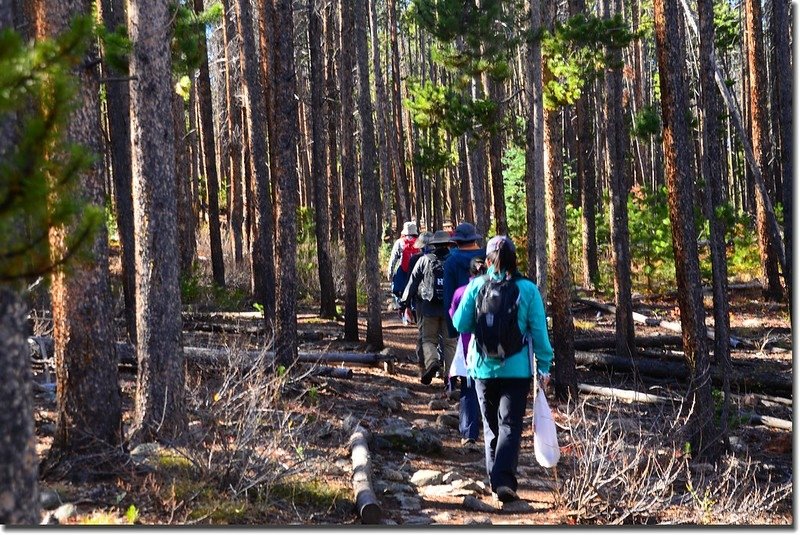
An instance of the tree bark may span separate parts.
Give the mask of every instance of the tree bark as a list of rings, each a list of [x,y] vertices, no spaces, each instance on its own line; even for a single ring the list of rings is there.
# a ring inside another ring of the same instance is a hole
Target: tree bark
[[[762,177],[766,181],[770,175],[770,151],[768,113],[766,100],[768,87],[765,69],[765,58],[763,40],[761,0],[745,0],[746,37],[748,46],[748,56],[749,80],[748,93],[750,102],[752,147]],[[773,249],[776,245],[769,242],[774,239],[770,234],[767,210],[762,195],[756,195],[756,225],[764,286],[764,298],[777,301],[783,299],[783,294],[778,267],[778,261]]]
[[[718,433],[713,418],[713,402],[711,394],[710,365],[705,333],[704,315],[695,226],[693,218],[694,200],[691,166],[692,159],[691,136],[688,123],[689,110],[685,74],[686,65],[683,41],[679,32],[680,19],[678,9],[678,0],[655,0],[655,26],[657,57],[661,84],[663,137],[666,177],[678,292],[678,300],[683,331],[683,343],[686,363],[690,371],[690,386],[686,395],[687,405],[693,407],[685,430],[694,457],[714,459],[718,454],[715,443]]]
[[[177,242],[174,129],[162,119],[169,116],[171,108],[171,94],[170,15],[166,3],[158,0],[130,0],[128,10],[128,27],[131,40],[130,73],[137,78],[131,92],[132,162],[134,181],[133,194],[136,238],[138,366],[134,421],[130,432],[132,443],[178,439],[185,428],[186,422],[184,410],[184,364],[181,351],[181,321],[178,267],[175,257]]]
[[[617,354],[623,356],[631,356],[633,351],[634,329],[632,315],[631,286],[631,268],[627,205],[629,189],[625,173],[626,144],[624,138],[622,59],[621,49],[616,48],[609,51],[609,60],[612,66],[605,74],[606,96],[605,102],[606,116],[606,166],[611,187],[610,224],[614,270],[614,283],[616,310],[615,321],[617,340]],[[604,17],[610,19],[612,15],[611,1],[614,1],[613,14],[621,13],[621,6],[619,0],[605,0],[603,5]]]
[[[327,174],[329,197],[330,240],[337,244],[340,238],[342,213],[341,196],[341,180],[339,172],[339,143],[337,139],[337,135],[341,103],[340,94],[337,87],[337,73],[341,66],[337,68],[335,58],[335,42],[339,33],[336,14],[338,2],[329,2],[326,8],[325,38],[326,46],[326,88],[325,113],[327,120],[327,132],[328,136],[327,153]]]
[[[61,266],[52,276],[51,290],[55,347],[55,358],[57,389],[57,427],[47,460],[56,465],[61,458],[77,457],[85,453],[111,452],[121,441],[121,404],[116,363],[111,345],[113,310],[110,283],[107,229],[103,223],[88,244],[90,258],[76,261],[69,270]],[[66,140],[78,144],[97,154],[101,152],[99,101],[98,97],[99,71],[95,66],[83,66],[75,73],[77,84],[75,107],[66,127]],[[90,14],[92,6],[88,0],[66,0],[55,5],[38,0],[35,4],[37,38],[53,37],[68,30],[72,17]],[[79,178],[78,193],[84,202],[102,211],[105,201],[105,184],[99,161],[95,162]],[[63,257],[71,230],[65,227],[50,229],[51,256],[54,260]],[[64,463],[65,475],[73,475],[87,467]],[[91,47],[85,56],[87,65],[97,52]],[[162,116],[170,117],[170,109]],[[167,122],[167,130],[173,126]]]
[[[378,21],[376,0],[369,0],[369,8],[373,73],[376,95],[376,108],[378,143],[378,151],[382,192],[382,234],[391,236],[392,219],[391,212],[393,192],[389,158],[387,138],[389,134],[387,110],[387,97],[385,84],[380,61],[380,42],[378,36]]]
[[[399,221],[409,221],[411,216],[411,207],[409,191],[409,179],[404,161],[403,148],[405,144],[402,115],[404,110],[401,105],[400,74],[400,60],[397,34],[398,28],[396,0],[387,0],[387,5],[389,32],[389,43],[391,63],[391,94],[393,109],[393,130],[389,145],[397,188],[397,211],[400,216]]]
[[[545,196],[548,207],[547,216],[547,228],[551,246],[551,253],[549,257],[549,276],[551,284],[549,295],[553,329],[552,336],[555,355],[554,368],[554,380],[556,396],[561,400],[576,400],[578,395],[574,353],[574,325],[570,306],[571,298],[571,273],[569,265],[563,173],[562,141],[560,137],[559,118],[559,110],[544,109],[544,157],[546,162],[545,183]],[[548,0],[544,5],[543,24],[549,31],[553,31],[557,14],[557,5],[555,0]],[[553,74],[543,61],[543,81],[545,85],[553,78]]]
[[[188,148],[186,141],[186,118],[183,97],[173,91],[173,115],[175,134],[175,152],[177,207],[177,219],[179,242],[179,258],[180,274],[182,278],[189,278],[192,273],[192,268],[196,254],[196,242],[192,218],[192,213],[190,185],[191,165]]]
[[[382,272],[378,257],[381,238],[380,185],[375,174],[375,138],[369,77],[368,38],[367,31],[369,20],[365,1],[355,2],[354,17],[356,50],[359,86],[359,108],[361,143],[361,185],[365,258],[367,305],[368,310],[367,319],[366,341],[373,349],[380,350],[384,347],[381,318],[382,305],[380,281]]]
[[[207,204],[213,281],[220,287],[225,287],[225,273],[221,240],[219,205],[219,183],[216,164],[217,157],[215,145],[216,140],[213,113],[207,47],[205,40],[201,39],[199,45],[202,60],[197,81],[200,112],[199,120],[203,134],[203,150],[205,158],[205,168],[207,187]],[[203,0],[193,0],[195,13],[203,12]]]
[[[295,77],[292,8],[291,0],[272,0],[274,8],[274,93],[275,107],[273,111],[275,119],[274,129],[275,135],[270,141],[275,147],[274,177],[277,184],[276,206],[277,226],[276,242],[281,245],[280,254],[276,254],[277,291],[275,351],[279,362],[287,366],[297,357],[297,320],[296,305],[297,297],[296,274],[297,226],[296,217],[299,201],[297,166],[297,137],[296,133],[298,121],[297,103],[294,97],[295,89]]]
[[[124,300],[126,326],[129,340],[136,344],[135,264],[134,257],[134,230],[132,200],[131,153],[129,105],[129,83],[109,83],[105,84],[106,92],[112,173],[114,186],[114,198],[116,210],[117,224],[121,247],[122,267],[122,284]],[[103,22],[108,29],[113,30],[121,25],[125,25],[125,0],[102,0],[101,7]]]
[[[39,525],[38,456],[36,450],[36,441],[31,384],[32,380],[29,353],[24,336],[26,311],[16,291],[6,286],[0,286],[0,367],[3,371],[3,379],[0,383],[0,401],[5,409],[0,412],[0,427],[3,431],[0,443],[0,522],[6,525]],[[0,0],[0,15],[7,11],[9,0]],[[1,20],[0,28],[11,28],[7,20]]]
[[[335,291],[330,245],[330,226],[328,210],[328,186],[326,176],[326,135],[324,121],[324,60],[322,46],[322,15],[316,1],[309,1],[308,13],[309,21],[308,33],[311,69],[311,86],[312,144],[312,174],[314,187],[315,219],[315,233],[317,248],[318,274],[320,283],[320,318],[334,318],[336,314]]]
[[[236,0],[238,15],[241,69],[243,81],[242,88],[245,105],[245,112],[251,181],[254,202],[251,247],[252,268],[251,281],[256,301],[264,305],[267,326],[271,327],[275,317],[275,286],[274,213],[268,164],[265,154],[267,143],[266,121],[267,117],[267,101],[256,58],[256,49],[254,17],[250,0]],[[264,17],[266,13],[260,13],[258,17]]]
[[[358,179],[355,168],[354,137],[356,133],[354,122],[354,89],[353,85],[354,55],[354,17],[352,4],[346,0],[341,3],[341,46],[342,56],[341,67],[342,71],[341,82],[342,146],[341,150],[343,175],[344,211],[345,233],[349,243],[361,244],[361,237],[359,219]],[[350,269],[345,270],[344,335],[347,341],[358,341],[358,321],[357,298],[358,268],[360,256],[360,247],[354,247],[348,262]]]
[[[492,122],[496,129],[490,134],[489,143],[489,156],[491,175],[491,183],[493,198],[495,228],[498,235],[507,235],[508,229],[505,206],[502,160],[503,145],[500,127],[503,117],[503,98],[502,83],[491,79],[488,73],[484,73],[484,90],[496,107],[492,115]]]

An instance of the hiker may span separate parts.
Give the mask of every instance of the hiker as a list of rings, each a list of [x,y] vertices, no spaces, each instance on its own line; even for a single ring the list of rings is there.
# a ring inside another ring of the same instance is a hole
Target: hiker
[[[485,250],[477,244],[483,237],[477,233],[475,226],[467,222],[463,222],[456,226],[451,238],[456,245],[445,263],[444,298],[448,308],[451,303],[456,289],[468,283],[470,277],[469,266],[472,259],[476,257],[485,258]],[[452,323],[452,319],[448,313],[447,322],[450,336],[454,337],[458,334]]]
[[[390,256],[387,275],[387,279],[391,282],[391,291],[394,297],[395,305],[399,304],[399,298],[402,294],[407,284],[409,275],[411,271],[409,268],[410,258],[419,251],[414,245],[418,236],[417,225],[412,221],[408,221],[404,223],[401,233],[401,237],[396,240],[391,251]],[[403,310],[400,309],[401,319]]]
[[[474,380],[469,377],[466,359],[471,338],[471,333],[460,333],[455,355],[448,376],[453,377],[458,377],[460,384],[459,417],[459,430],[462,436],[461,445],[467,447],[475,446],[478,437],[479,425],[479,405]],[[471,260],[469,265],[470,281],[476,277],[486,274],[485,259],[477,255]],[[449,311],[451,318],[457,309],[468,284],[456,288]]]
[[[516,475],[526,403],[531,386],[532,372],[532,359],[535,355],[542,388],[548,385],[553,352],[548,336],[544,306],[536,285],[518,272],[515,246],[507,236],[496,236],[487,243],[487,274],[473,279],[468,285],[453,316],[454,327],[461,333],[474,333],[468,352],[469,374],[474,379],[483,422],[486,469],[492,489],[498,500],[504,503],[518,500]],[[533,351],[530,355],[526,338],[531,342]]]
[[[409,265],[409,273],[413,272],[414,267],[421,257],[433,251],[432,247],[428,245],[434,234],[429,231],[423,231],[417,239],[413,246],[420,250],[411,257]],[[400,310],[403,315],[403,322],[417,323],[418,319],[416,309],[416,298],[412,297],[410,301],[410,307],[413,318],[409,318],[405,310]],[[416,351],[418,366],[421,374],[424,370],[424,356],[422,348],[422,342],[421,333],[418,335]]]
[[[434,248],[433,252],[423,255],[416,264],[400,301],[401,306],[405,306],[412,297],[417,296],[417,311],[419,318],[418,323],[422,346],[425,368],[421,375],[421,384],[429,385],[434,377],[441,370],[438,353],[440,349],[446,366],[448,370],[456,350],[456,338],[448,335],[446,318],[450,316],[446,313],[443,297],[443,266],[449,252],[450,237],[446,231],[440,230],[435,232],[428,245]]]

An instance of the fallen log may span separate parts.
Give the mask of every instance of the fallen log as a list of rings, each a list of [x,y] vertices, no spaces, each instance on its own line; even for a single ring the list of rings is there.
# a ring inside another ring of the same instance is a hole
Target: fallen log
[[[353,469],[352,483],[357,512],[363,524],[380,524],[382,512],[371,483],[371,461],[369,449],[370,432],[360,425],[356,425],[350,438],[349,445],[351,449],[351,458]]]
[[[635,337],[635,347],[646,348],[671,346],[682,347],[682,337],[670,335],[657,335],[655,336],[649,336]],[[602,336],[604,337],[582,338],[576,338],[574,344],[576,350],[590,351],[600,349],[616,349],[616,336]]]
[[[313,375],[324,377],[330,377],[340,379],[352,379],[353,375],[353,370],[349,368],[344,367],[340,367],[320,366],[314,370]]]
[[[673,332],[682,333],[681,323],[677,322],[662,320],[655,318],[648,317],[643,314],[633,311],[632,316],[635,322],[651,326],[664,328]],[[591,306],[602,311],[612,314],[616,314],[616,307],[612,305],[608,305],[586,298],[578,298],[577,301]],[[746,342],[730,335],[730,347],[737,348]],[[706,328],[708,339],[715,340],[715,333],[712,328]]]
[[[655,359],[641,358],[632,359],[608,354],[575,351],[575,364],[612,371],[632,372],[651,377],[684,380],[689,379],[689,370],[685,363],[677,362],[667,362]],[[764,391],[772,393],[791,393],[793,389],[791,370],[787,373],[779,373],[746,369],[742,370],[734,368],[729,376],[731,388],[741,391]],[[724,372],[713,366],[711,372],[713,385],[722,387]]]
[[[651,403],[658,403],[670,401],[679,401],[671,398],[630,390],[598,386],[579,383],[577,389],[581,392],[609,397],[613,399],[620,399],[628,401]]]
[[[746,411],[739,411],[744,416],[749,416],[749,424],[762,425],[768,427],[792,431],[792,421],[761,415],[754,413],[750,413]]]

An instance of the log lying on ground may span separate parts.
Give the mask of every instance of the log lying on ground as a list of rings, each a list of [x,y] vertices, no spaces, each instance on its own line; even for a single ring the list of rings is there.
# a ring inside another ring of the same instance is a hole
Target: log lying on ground
[[[651,326],[660,327],[678,333],[682,333],[681,323],[663,320],[649,317],[637,312],[633,312],[632,315],[635,322]],[[615,306],[609,305],[585,298],[578,298],[577,301],[591,306],[602,311],[605,311],[611,314],[615,314],[616,310]],[[734,348],[744,345],[747,342],[730,335],[730,346]],[[715,334],[713,329],[707,327],[707,335],[709,339],[714,340]]]
[[[644,336],[635,338],[635,346],[640,348],[673,346],[682,347],[682,337],[670,335],[658,335],[656,336]],[[576,350],[588,351],[600,349],[612,349],[616,348],[616,336],[602,336],[604,337],[582,338],[576,338],[574,344]]]
[[[576,364],[590,367],[616,371],[633,372],[648,376],[659,378],[672,378],[685,381],[689,376],[689,370],[685,363],[675,362],[667,362],[655,359],[639,358],[631,359],[614,355],[576,351],[575,356]],[[767,372],[749,369],[742,370],[734,368],[730,376],[730,382],[731,388],[741,391],[766,391],[772,393],[791,393],[793,388],[791,373],[777,373],[773,371]],[[721,386],[723,381],[723,372],[716,368],[712,368],[712,381],[715,386]]]
[[[376,353],[334,352],[298,352],[298,362],[309,363],[328,363],[343,362],[371,366],[393,359],[390,355],[384,355]],[[193,364],[215,366],[225,366],[230,362],[231,350],[195,347],[183,347],[183,353],[187,361]],[[51,358],[54,345],[52,337],[29,337],[28,341],[32,358],[39,360]],[[115,349],[119,363],[124,365],[135,366],[137,362],[135,348],[132,344],[121,342],[115,342]],[[275,353],[271,351],[264,352],[256,351],[237,351],[237,358],[245,361],[256,362],[260,360],[273,361],[275,357]],[[42,351],[48,352],[42,356]]]
[[[353,379],[353,370],[349,368],[344,367],[340,367],[320,366],[314,370],[313,375],[324,377],[330,377],[340,379]]]
[[[768,427],[792,431],[792,421],[757,414],[746,411],[740,411],[741,415],[749,417],[749,424],[762,425]]]
[[[353,469],[352,484],[357,511],[364,524],[380,524],[382,512],[371,484],[371,461],[369,449],[370,432],[360,425],[356,425],[350,438],[349,445],[351,449],[351,457]]]
[[[578,388],[580,392],[614,398],[629,401],[652,403],[658,403],[670,401],[676,401],[671,398],[630,390],[598,386],[579,383]]]

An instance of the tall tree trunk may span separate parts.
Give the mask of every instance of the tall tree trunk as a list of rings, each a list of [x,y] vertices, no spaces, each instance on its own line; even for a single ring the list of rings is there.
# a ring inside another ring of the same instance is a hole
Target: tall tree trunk
[[[770,147],[766,101],[767,81],[765,70],[765,58],[763,42],[761,0],[745,0],[746,22],[746,36],[748,48],[749,82],[748,88],[751,114],[751,132],[753,151],[758,163],[761,175],[766,182],[770,176]],[[757,194],[755,198],[756,202],[756,224],[764,287],[764,298],[779,301],[783,296],[778,267],[778,261],[773,249],[776,245],[769,243],[772,239],[769,228],[767,209],[762,196]]]
[[[133,443],[161,440],[174,440],[183,433],[186,423],[184,408],[184,361],[181,349],[181,306],[177,260],[177,238],[174,128],[162,119],[171,113],[171,94],[170,15],[166,3],[158,0],[129,0],[128,26],[131,39],[130,74],[136,78],[131,91],[132,163],[134,182],[133,194],[135,230],[136,234],[138,366],[134,419],[130,437]]]
[[[315,233],[317,248],[318,274],[320,283],[320,316],[324,318],[334,318],[336,314],[335,289],[333,278],[333,268],[330,249],[330,234],[328,214],[328,186],[326,176],[326,137],[323,99],[324,93],[324,60],[322,46],[322,15],[316,1],[309,1],[308,14],[309,19],[308,36],[310,52],[311,78],[312,151],[312,173],[314,189],[315,217]]]
[[[5,285],[0,287],[0,369],[4,370],[3,379],[0,383],[0,402],[5,408],[0,413],[0,427],[3,431],[3,437],[0,441],[0,497],[0,523],[7,525],[35,525],[40,523],[38,479],[38,460],[33,408],[32,378],[29,351],[24,335],[26,311],[16,291]],[[6,0],[0,0],[0,28],[10,28],[9,21],[2,19],[9,8]]]
[[[578,394],[574,352],[574,328],[571,308],[571,272],[569,264],[563,172],[562,139],[560,139],[559,110],[544,109],[544,158],[546,163],[545,182],[545,196],[548,207],[547,216],[547,227],[551,248],[549,259],[549,270],[550,284],[549,295],[553,329],[552,334],[555,355],[554,368],[554,380],[556,396],[561,400],[576,399]],[[548,31],[553,31],[557,14],[556,0],[548,0],[544,5],[543,24]],[[543,82],[546,86],[553,78],[553,74],[545,62],[543,68]]]
[[[400,75],[400,60],[397,34],[398,28],[396,0],[387,0],[387,5],[389,32],[389,43],[391,63],[391,94],[394,122],[392,132],[394,139],[389,142],[390,151],[393,162],[393,167],[397,184],[398,198],[397,209],[401,221],[409,221],[411,214],[409,187],[409,181],[406,169],[403,148],[405,144],[402,115],[403,111],[401,104]]]
[[[129,104],[129,83],[110,82],[106,84],[106,94],[112,169],[114,198],[116,209],[117,225],[121,247],[122,269],[122,284],[124,300],[126,328],[130,342],[136,344],[136,322],[134,241],[132,197],[131,155]],[[101,7],[103,22],[110,31],[125,24],[125,0],[102,0]]]
[[[277,184],[276,206],[277,224],[276,243],[282,244],[280,254],[276,255],[277,291],[275,352],[277,360],[286,366],[297,359],[297,320],[296,303],[297,297],[296,274],[297,227],[296,214],[299,204],[298,179],[296,162],[298,113],[295,97],[295,77],[292,8],[292,0],[272,0],[274,8],[274,93],[275,107],[273,111],[275,119],[274,129],[275,135],[270,142],[275,144],[274,178]]]
[[[716,90],[714,76],[714,42],[715,38],[713,0],[698,0],[698,10],[700,42],[700,76],[702,107],[702,140],[703,144],[702,165],[702,173],[710,190],[710,194],[705,195],[704,209],[710,224],[710,239],[714,312],[714,328],[715,332],[714,355],[716,362],[722,365],[725,372],[723,376],[723,390],[724,398],[721,417],[723,440],[727,441],[727,429],[730,400],[730,384],[731,364],[729,340],[730,336],[730,329],[728,295],[728,277],[725,238],[725,221],[714,208],[724,205],[726,198],[722,176],[722,151],[720,131],[721,127],[719,97]]]
[[[359,108],[361,143],[361,186],[365,251],[365,260],[367,303],[368,310],[367,319],[366,343],[376,350],[382,349],[384,344],[383,339],[381,317],[382,305],[380,281],[381,271],[378,256],[381,237],[380,185],[375,174],[375,138],[369,76],[368,41],[367,29],[370,24],[365,1],[355,2],[354,19],[357,63],[359,76]]]
[[[221,239],[219,205],[219,183],[216,164],[217,158],[215,143],[215,134],[207,48],[205,40],[201,39],[199,43],[199,52],[202,58],[197,82],[200,111],[200,122],[203,134],[203,150],[205,157],[205,165],[210,244],[213,280],[218,286],[225,287],[225,273]],[[193,0],[195,13],[203,12],[203,0]]]
[[[338,244],[340,236],[342,212],[341,199],[341,180],[339,172],[339,144],[337,140],[337,126],[339,122],[341,101],[337,86],[338,72],[341,66],[337,68],[335,58],[335,43],[339,33],[336,12],[337,3],[329,2],[326,8],[325,38],[326,42],[326,88],[325,111],[327,122],[328,145],[327,150],[327,173],[329,197],[330,240]]]
[[[665,169],[675,262],[679,305],[683,335],[683,349],[687,365],[691,371],[691,379],[686,406],[693,408],[686,427],[687,440],[691,443],[693,458],[716,457],[713,442],[717,435],[713,419],[714,406],[711,394],[711,383],[699,266],[694,214],[691,135],[688,122],[689,109],[685,73],[686,66],[684,46],[679,33],[680,18],[678,11],[678,0],[655,0],[654,14],[657,56],[660,78]]]
[[[462,135],[458,140],[459,150],[459,175],[458,179],[460,195],[462,207],[461,217],[457,219],[456,224],[461,221],[475,222],[474,210],[474,206],[471,201],[469,171],[469,162],[467,152],[467,137]]]
[[[62,459],[100,452],[108,454],[121,442],[121,402],[113,341],[113,309],[109,274],[108,237],[106,227],[102,224],[88,245],[91,258],[80,261],[69,271],[60,267],[52,276],[51,290],[55,348],[58,420],[52,447],[48,453],[47,464],[58,465],[65,470],[60,475],[74,475],[80,472],[92,472],[92,467],[69,463],[59,464]],[[68,121],[65,138],[97,154],[101,153],[101,129],[98,94],[99,70],[93,66],[83,66],[75,73],[77,85],[76,106]],[[90,15],[92,7],[88,0],[66,0],[55,5],[37,0],[35,6],[37,38],[53,37],[69,30],[71,18]],[[96,162],[79,178],[78,193],[83,201],[102,211],[105,201],[105,184],[100,162]],[[50,229],[51,257],[56,259],[64,256],[71,232],[66,226]],[[90,48],[86,55],[87,65],[97,52]]]
[[[491,119],[497,130],[492,132],[489,139],[489,156],[491,175],[491,184],[493,196],[494,217],[496,233],[500,235],[507,235],[508,229],[505,206],[505,199],[502,168],[502,157],[503,147],[500,127],[503,117],[503,92],[502,83],[490,78],[489,74],[484,72],[484,90],[489,98],[496,106]]]
[[[527,118],[525,179],[526,185],[526,224],[528,240],[527,248],[528,276],[537,282],[544,303],[546,303],[546,229],[544,207],[544,148],[543,143],[544,127],[542,91],[542,65],[541,42],[537,39],[531,39],[527,44],[526,82],[529,99]],[[527,0],[527,9],[529,14],[531,33],[540,32],[542,18],[541,3],[535,0]]]
[[[782,170],[784,229],[784,239],[785,261],[784,278],[792,323],[794,310],[792,297],[793,251],[793,156],[794,152],[793,139],[793,98],[792,53],[789,43],[790,39],[789,3],[782,0],[773,0],[772,27],[772,40],[775,48],[776,66],[777,103],[779,120],[780,158]]]
[[[180,277],[187,277],[191,276],[196,250],[196,240],[192,223],[190,191],[190,182],[191,166],[186,138],[186,118],[183,97],[173,91],[173,121],[175,132],[175,155],[177,206],[177,213]]]
[[[342,147],[343,190],[348,193],[344,196],[344,212],[345,234],[350,243],[361,244],[359,218],[358,178],[356,174],[356,156],[354,148],[354,137],[356,133],[354,122],[354,89],[353,85],[354,55],[354,17],[352,4],[345,0],[341,3],[341,48],[342,56],[341,67],[343,75],[341,79]],[[358,320],[357,297],[358,270],[360,255],[360,246],[354,248],[348,262],[351,268],[345,271],[345,299],[344,336],[347,341],[358,341]]]
[[[611,207],[610,207],[612,254],[614,265],[614,281],[616,312],[616,350],[618,355],[624,357],[632,357],[634,352],[634,340],[633,311],[631,297],[631,271],[627,205],[629,188],[629,182],[625,176],[625,159],[626,145],[624,137],[622,62],[621,50],[618,48],[609,50],[611,68],[605,72],[606,94],[605,104],[606,108],[606,161],[611,188]],[[611,19],[611,0],[604,0],[604,18]],[[621,14],[621,1],[614,0],[614,14]]]
[[[236,0],[242,77],[243,81],[242,87],[245,106],[245,113],[251,182],[254,206],[251,245],[252,270],[251,277],[252,286],[256,300],[264,306],[267,325],[271,329],[275,316],[275,286],[274,213],[268,164],[265,154],[267,143],[266,119],[267,115],[267,101],[256,58],[256,48],[254,18],[250,0]],[[265,17],[265,13],[261,12],[258,17]]]
[[[378,36],[378,22],[376,0],[369,0],[370,29],[373,72],[376,94],[376,108],[378,143],[378,151],[382,192],[382,229],[384,234],[393,235],[390,231],[392,224],[391,210],[393,193],[387,139],[388,134],[387,99],[386,90],[380,62],[380,44]]]
[[[235,39],[241,47],[242,38],[236,34],[237,19],[233,5],[236,0],[224,0],[225,12],[223,23],[225,96],[228,135],[227,152],[226,157],[229,169],[227,186],[228,194],[228,228],[231,240],[234,264],[238,266],[243,262],[243,211],[242,146],[241,106],[234,94],[235,88],[239,87],[241,77],[236,69],[236,58],[233,50],[236,46]]]

